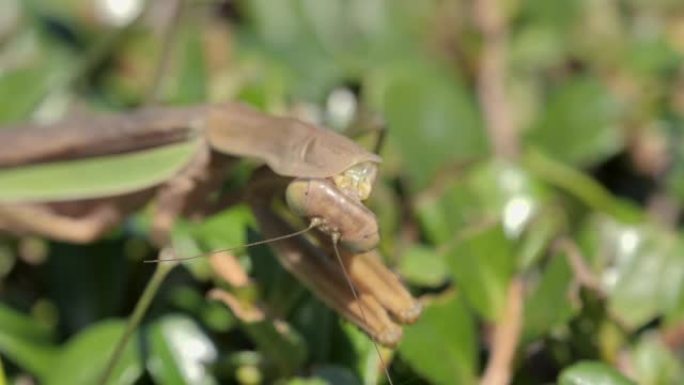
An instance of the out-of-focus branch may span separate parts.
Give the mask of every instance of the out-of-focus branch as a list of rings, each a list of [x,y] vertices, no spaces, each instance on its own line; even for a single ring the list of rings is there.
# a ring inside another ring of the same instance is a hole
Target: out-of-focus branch
[[[154,105],[158,103],[162,89],[162,84],[168,72],[171,61],[171,56],[176,39],[179,25],[181,22],[183,11],[186,7],[185,0],[171,0],[159,5],[167,7],[169,10],[165,16],[165,20],[163,21],[162,44],[161,54],[157,60],[156,68],[152,82],[147,92],[145,103],[149,105]]]
[[[574,278],[579,285],[591,290],[598,294],[601,297],[605,297],[605,293],[602,287],[600,280],[595,275],[587,264],[578,245],[570,238],[565,236],[559,239],[558,239],[554,246],[559,250],[565,253],[569,264],[573,272]]]
[[[520,148],[517,134],[506,98],[505,84],[506,78],[508,32],[505,20],[498,0],[474,0],[474,18],[482,35],[482,45],[477,82],[479,100],[483,112],[487,130],[493,153],[499,158],[514,159],[518,157]],[[481,380],[481,385],[505,385],[511,382],[513,362],[521,333],[523,313],[523,284],[521,278],[514,278],[509,286],[505,312],[494,327],[494,334],[491,346],[491,355]]]
[[[520,149],[518,135],[510,111],[510,107],[506,99],[505,85],[507,74],[507,46],[508,34],[506,22],[498,0],[474,0],[474,18],[482,34],[482,45],[477,83],[479,101],[484,114],[488,134],[493,151],[496,156],[509,159],[514,159],[518,157]]]
[[[480,383],[482,385],[505,385],[511,382],[513,362],[519,341],[522,327],[523,317],[523,301],[524,289],[522,280],[519,278],[514,278],[509,285],[506,305],[504,313],[495,326],[494,335],[491,345],[491,355]]]

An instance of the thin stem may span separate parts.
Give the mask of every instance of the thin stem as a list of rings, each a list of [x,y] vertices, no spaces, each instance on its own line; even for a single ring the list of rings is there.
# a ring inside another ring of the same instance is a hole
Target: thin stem
[[[504,14],[497,0],[474,0],[474,18],[480,30],[483,39],[478,76],[478,95],[483,112],[487,130],[494,154],[498,157],[506,159],[516,159],[520,151],[520,145],[517,131],[506,94],[508,35],[508,28]]]
[[[170,1],[168,6],[173,8],[170,16],[166,22],[164,28],[162,40],[162,49],[157,64],[154,77],[146,96],[146,104],[153,105],[159,102],[161,87],[169,69],[173,47],[177,39],[178,27],[181,23],[183,12],[186,6],[185,0]]]
[[[481,380],[480,385],[507,385],[511,383],[512,377],[513,363],[520,338],[522,329],[523,309],[523,284],[521,279],[516,277],[511,282],[508,289],[507,299],[504,312],[497,322],[494,329],[494,337],[490,347],[491,352],[490,357]]]
[[[162,283],[171,270],[178,264],[176,263],[163,263],[157,265],[154,273],[137,303],[133,312],[129,319],[124,333],[117,343],[112,355],[108,360],[107,365],[100,378],[97,384],[105,385],[110,379],[116,366],[119,362],[126,346],[131,337],[140,324],[150,305],[157,293]],[[162,259],[166,256],[174,254],[170,249],[164,249],[159,253]]]

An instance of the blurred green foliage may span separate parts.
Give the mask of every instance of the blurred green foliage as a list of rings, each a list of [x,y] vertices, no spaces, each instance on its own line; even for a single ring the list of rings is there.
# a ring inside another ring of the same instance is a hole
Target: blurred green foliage
[[[485,43],[473,19],[473,1],[461,0],[185,0],[177,16],[171,1],[39,0],[3,0],[0,4],[0,122],[47,121],[84,110],[123,110],[155,101],[170,105],[241,100],[269,112],[295,114],[350,134],[369,147],[377,133],[378,117],[387,124],[381,178],[369,206],[379,215],[383,234],[382,252],[416,294],[425,297],[426,311],[416,324],[408,327],[397,351],[385,357],[395,384],[475,384],[480,378],[492,352],[491,325],[507,323],[505,308],[511,279],[524,282],[522,330],[512,367],[512,384],[611,385],[672,385],[684,382],[684,250],[680,219],[684,193],[684,3],[677,0],[498,0],[508,28],[506,91],[512,119],[522,141],[519,160],[504,160],[491,153],[486,123],[477,93],[480,54]],[[372,384],[385,382],[372,342],[317,301],[278,265],[266,246],[248,250],[239,260],[256,284],[249,290],[228,289],[246,303],[259,304],[273,317],[253,324],[238,318],[225,307],[204,298],[208,288],[226,284],[213,281],[207,261],[197,260],[173,271],[115,371],[111,384]],[[157,256],[148,243],[149,215],[145,210],[93,246],[77,246],[31,238],[0,237],[0,383],[94,384],[153,268],[140,262]],[[240,205],[200,223],[180,222],[174,230],[174,247],[187,256],[260,238],[248,210]],[[125,169],[146,174],[162,172],[150,161],[131,160]],[[226,188],[242,186],[250,170],[240,166]],[[61,189],[65,179],[42,179],[39,189]],[[128,4],[138,5],[143,13],[116,14]],[[104,186],[121,168],[99,174]]]

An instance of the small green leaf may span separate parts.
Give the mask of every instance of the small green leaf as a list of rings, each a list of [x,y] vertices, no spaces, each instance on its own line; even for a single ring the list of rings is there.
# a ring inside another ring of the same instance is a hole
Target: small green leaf
[[[486,145],[482,123],[473,99],[464,86],[449,73],[426,65],[418,64],[399,69],[390,79],[385,94],[384,113],[388,121],[388,137],[391,143],[399,149],[403,157],[403,164],[410,178],[411,187],[416,190],[424,187],[435,177],[438,170],[448,165],[467,160],[485,153]]]
[[[648,224],[636,225],[626,225],[604,216],[597,215],[590,220],[583,230],[584,248],[588,250],[587,256],[602,279],[608,294],[608,306],[612,314],[620,319],[623,326],[633,329],[641,327],[658,317],[665,316],[668,323],[675,322],[684,316],[684,297],[681,290],[684,286],[684,244],[676,235],[660,227]]]
[[[502,227],[497,225],[467,235],[457,244],[447,252],[446,258],[452,274],[459,288],[463,290],[465,297],[482,316],[492,321],[497,320],[502,313],[506,302],[507,290],[511,276],[515,270],[516,262],[510,241],[505,237]]]
[[[3,52],[11,54],[13,63],[21,63],[21,66],[2,64],[2,72],[0,72],[0,123],[18,122],[26,119],[50,95],[63,102],[70,97],[61,88],[65,82],[76,68],[76,55],[60,46],[53,43],[52,39],[42,39],[38,30],[33,28],[36,24],[27,24],[26,28],[13,39],[8,42],[3,41]]]
[[[201,102],[206,100],[207,90],[207,70],[205,62],[205,53],[201,38],[201,29],[196,24],[184,23],[180,34],[178,51],[179,55],[178,59],[181,63],[181,67],[176,75],[170,78],[177,82],[177,88],[175,94],[172,98],[173,102],[185,104]]]
[[[408,248],[400,257],[398,269],[402,277],[411,283],[418,285],[435,287],[443,284],[448,277],[448,268],[444,256],[438,253],[435,249],[419,245]]]
[[[48,385],[89,385],[97,383],[105,368],[107,363],[111,356],[115,347],[125,330],[125,323],[121,321],[102,321],[84,330],[70,340],[63,348],[54,365],[43,380]],[[142,374],[143,370],[140,359],[140,353],[135,342],[137,338],[131,338],[124,351],[107,384],[112,385],[133,385]]]
[[[68,161],[61,161],[0,170],[0,201],[4,202],[23,201],[49,201],[87,199],[121,194],[154,186],[166,180],[178,172],[190,160],[200,144],[199,140],[186,142],[132,153]]]
[[[207,366],[213,364],[217,357],[217,351],[213,344],[206,334],[200,329],[195,322],[185,316],[169,315],[155,322],[151,327],[149,335],[151,348],[147,363],[151,374],[157,383],[172,385],[210,385],[219,383],[207,371]]]
[[[559,385],[637,385],[623,376],[615,369],[600,362],[582,362],[565,369],[561,374],[559,378]]]
[[[20,313],[0,303],[0,353],[16,364],[33,374],[43,378],[48,376],[54,364],[57,353],[57,347],[52,343],[53,337],[51,331],[31,317]]]
[[[464,385],[476,383],[477,357],[477,347],[475,326],[471,315],[460,297],[451,294],[448,298],[439,299],[428,306],[417,323],[406,328],[404,337],[399,347],[399,351],[403,359],[407,361],[411,367],[425,378],[436,384],[460,384]]]
[[[525,311],[524,334],[526,340],[531,340],[546,333],[555,326],[562,325],[570,319],[577,309],[569,299],[573,279],[573,275],[565,255],[554,255],[544,271],[539,283],[532,293],[525,301]]]
[[[623,141],[620,135],[620,131],[615,128],[617,114],[616,101],[597,80],[590,78],[576,78],[569,81],[552,94],[545,112],[529,133],[527,140],[531,143],[565,162],[584,166],[602,160],[618,151],[623,145]]]
[[[468,188],[464,181],[460,180],[454,180],[448,184],[439,196],[428,196],[416,202],[416,213],[425,234],[429,241],[436,245],[441,245],[452,240],[455,233],[462,229],[470,222],[474,222],[481,217],[481,209],[477,204],[477,198]]]
[[[640,385],[669,385],[679,383],[684,376],[684,368],[681,361],[671,349],[664,345],[660,336],[656,333],[647,333],[641,337],[632,352],[630,361],[634,369],[635,377]]]
[[[531,150],[524,156],[524,163],[527,169],[541,179],[575,197],[594,210],[604,212],[622,221],[634,223],[643,220],[643,213],[630,202],[617,198],[595,180],[579,171],[547,155],[535,150]]]

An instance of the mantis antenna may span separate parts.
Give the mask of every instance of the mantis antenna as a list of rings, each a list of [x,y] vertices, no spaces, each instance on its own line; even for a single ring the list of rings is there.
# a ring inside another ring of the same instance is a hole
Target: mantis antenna
[[[338,242],[340,238],[340,234],[336,232],[331,235],[334,252],[338,262],[343,272],[348,285],[358,305],[360,313],[365,323],[367,323],[365,312],[354,285],[350,278],[346,268],[342,260],[338,247]],[[383,368],[384,373],[390,385],[394,385],[390,375],[389,370],[381,353],[377,342],[373,336],[369,334],[370,337],[378,357]]]
[[[144,263],[156,263],[171,262],[184,261],[202,258],[215,253],[230,251],[243,248],[247,248],[259,245],[266,244],[290,238],[303,234],[322,224],[320,220],[321,219],[313,218],[307,228],[291,233],[280,236],[232,247],[223,249],[219,249],[189,257],[174,258],[145,260]]]

